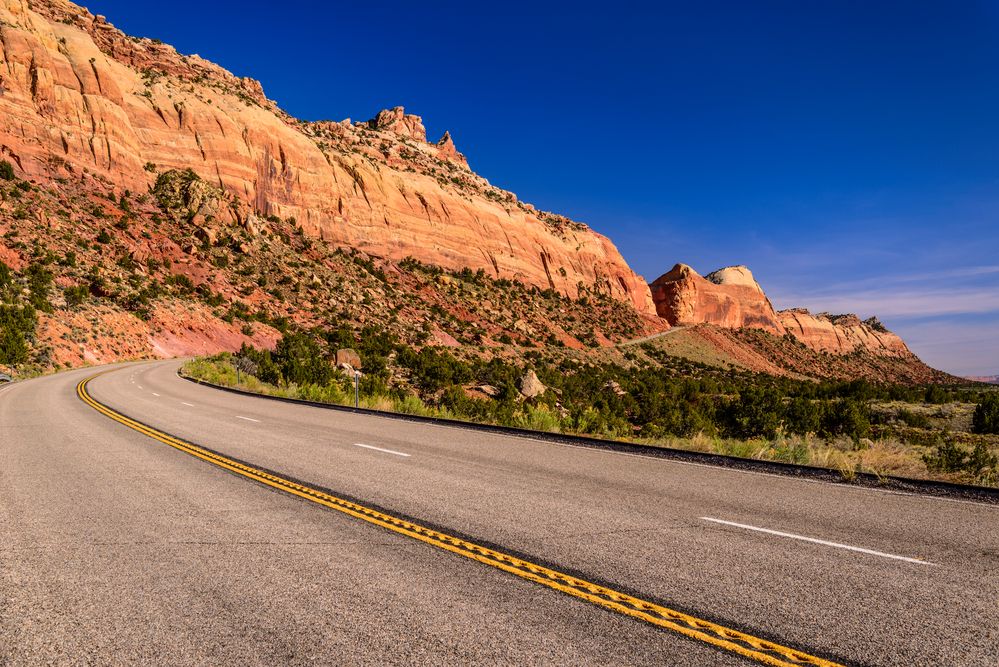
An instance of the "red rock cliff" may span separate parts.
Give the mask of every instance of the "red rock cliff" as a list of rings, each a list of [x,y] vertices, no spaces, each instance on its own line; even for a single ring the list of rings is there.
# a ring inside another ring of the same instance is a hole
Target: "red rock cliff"
[[[848,354],[855,351],[865,351],[888,357],[908,358],[914,356],[901,338],[886,329],[874,318],[862,322],[857,315],[832,315],[825,313],[814,315],[804,309],[790,309],[778,312],[781,322],[787,331],[813,349],[834,354]]]
[[[748,268],[742,266],[728,267],[702,277],[688,265],[679,264],[650,285],[657,313],[672,325],[711,324],[727,328],[759,328],[776,335],[789,334],[813,350],[841,355],[862,351],[885,357],[912,358],[912,353],[898,336],[884,328],[875,318],[863,321],[855,315],[832,315],[825,313],[814,315],[803,309],[776,311]]]
[[[265,97],[259,83],[236,76],[196,56],[183,56],[165,44],[124,35],[105,20],[65,0],[0,0],[0,153],[31,178],[50,179],[88,170],[123,188],[143,192],[164,170],[189,168],[250,204],[260,214],[294,217],[307,233],[395,260],[408,256],[449,268],[481,268],[498,277],[511,278],[576,296],[579,284],[633,304],[641,312],[652,314],[654,309],[646,282],[631,270],[611,241],[578,222],[538,211],[470,171],[449,133],[435,144],[428,143],[422,121],[398,108],[384,111],[367,123],[307,123],[291,118]]]
[[[681,325],[709,323],[728,328],[756,327],[779,335],[785,333],[770,302],[747,268],[742,266],[725,268],[703,277],[686,264],[678,264],[650,285],[657,313],[672,325]]]

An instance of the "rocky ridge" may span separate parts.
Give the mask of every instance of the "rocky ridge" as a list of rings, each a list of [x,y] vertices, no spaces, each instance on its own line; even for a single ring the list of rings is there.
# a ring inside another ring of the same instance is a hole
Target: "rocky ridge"
[[[90,322],[125,323],[123,316],[145,292],[169,296],[141,308],[143,323],[130,322],[128,345],[76,340],[86,327],[74,309],[42,315],[41,331],[59,365],[147,355],[190,354],[235,347],[244,342],[272,345],[280,333],[241,308],[265,310],[309,327],[336,315],[418,332],[412,341],[505,353],[504,346],[537,345],[575,350],[610,349],[631,337],[655,336],[675,325],[703,324],[690,340],[752,370],[824,375],[820,358],[752,337],[718,332],[753,330],[796,341],[813,353],[843,355],[859,353],[911,362],[916,373],[891,372],[900,379],[931,377],[899,338],[873,320],[793,310],[777,312],[747,267],[730,267],[702,276],[682,263],[649,285],[629,268],[611,241],[565,216],[540,211],[474,173],[449,132],[430,142],[421,118],[400,107],[384,110],[368,121],[302,121],[291,117],[265,96],[261,84],[154,40],[127,36],[103,18],[65,0],[0,0],[0,161],[9,161],[36,203],[8,188],[0,205],[0,260],[19,272],[56,251],[70,257],[74,243],[105,254],[79,252],[81,266],[63,269],[56,278],[61,288],[88,288],[94,297],[116,304],[88,305]],[[837,368],[835,377],[877,376],[877,363],[864,371]],[[113,274],[122,287],[109,291],[89,272]],[[363,287],[344,301],[344,276],[361,281]],[[415,289],[386,313],[372,306]],[[275,238],[302,256],[274,255]],[[513,312],[514,294],[535,302]],[[351,309],[350,299],[363,299],[361,308]]]
[[[875,318],[862,321],[855,315],[812,314],[808,310],[799,308],[776,311],[749,269],[744,266],[726,267],[702,277],[692,268],[684,264],[678,265],[650,284],[657,313],[672,325],[712,324],[731,329],[749,328],[762,330],[777,336],[790,336],[815,351],[843,356],[858,351],[881,356],[908,359],[915,357],[900,338],[889,331]]]
[[[974,382],[978,382],[988,384],[999,384],[999,375],[994,375],[992,376],[966,376],[963,378]]]
[[[450,269],[483,268],[496,278],[515,279],[575,297],[581,284],[632,304],[639,312],[654,313],[645,281],[633,272],[610,241],[584,225],[538,211],[470,171],[449,133],[435,144],[427,143],[422,121],[399,107],[383,111],[369,122],[304,122],[290,117],[265,96],[259,82],[236,76],[196,56],[184,56],[159,41],[127,36],[107,21],[66,0],[0,0],[0,152],[30,178],[47,179],[75,176],[88,169],[119,187],[142,192],[153,184],[157,172],[187,168],[246,203],[256,215],[294,218],[306,233],[342,247],[349,247],[393,260],[411,257]]]

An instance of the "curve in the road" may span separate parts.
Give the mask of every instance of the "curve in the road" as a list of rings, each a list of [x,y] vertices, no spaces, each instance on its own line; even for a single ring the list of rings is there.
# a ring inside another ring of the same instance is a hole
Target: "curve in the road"
[[[94,399],[87,390],[87,383],[106,372],[86,377],[77,386],[77,394],[83,402],[114,421],[183,452],[236,474],[278,490],[343,513],[366,522],[586,601],[597,606],[637,619],[766,665],[777,667],[808,665],[818,667],[840,667],[838,663],[687,614],[467,540],[423,526],[228,457],[211,450],[175,437],[133,419]]]

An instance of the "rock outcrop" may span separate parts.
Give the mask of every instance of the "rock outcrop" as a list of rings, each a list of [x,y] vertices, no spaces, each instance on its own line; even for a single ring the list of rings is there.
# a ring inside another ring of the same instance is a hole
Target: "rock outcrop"
[[[534,398],[544,394],[547,388],[541,381],[534,370],[532,368],[519,380],[519,390],[522,395],[527,398]]]
[[[426,143],[427,139],[425,128],[420,117],[412,114],[406,114],[403,107],[398,106],[391,109],[380,111],[374,119],[368,121],[368,125],[375,130],[383,132],[390,132],[402,137],[418,142]]]
[[[452,137],[447,130],[436,145],[439,156],[443,159],[452,161],[468,169],[467,160],[463,154],[458,151]]]
[[[856,315],[832,315],[825,313],[814,315],[803,309],[776,311],[748,268],[744,266],[726,267],[702,277],[688,265],[679,264],[650,285],[657,313],[672,325],[692,325],[705,323],[732,329],[749,328],[760,329],[779,336],[788,334],[815,351],[843,355],[859,351],[885,357],[908,358],[914,357],[903,341],[874,318],[863,321]]]
[[[672,325],[685,325],[709,323],[728,328],[756,327],[781,336],[784,330],[770,302],[747,268],[742,266],[725,268],[703,277],[688,265],[678,264],[650,285],[657,313]]]
[[[20,176],[45,181],[87,172],[122,190],[145,192],[163,171],[188,169],[246,203],[257,215],[293,219],[307,234],[395,261],[409,256],[450,269],[484,269],[490,274],[576,297],[580,286],[633,304],[641,313],[655,313],[646,282],[632,271],[611,242],[584,225],[538,211],[470,171],[449,134],[436,144],[427,143],[422,121],[399,107],[381,112],[371,122],[306,122],[290,117],[267,98],[258,82],[238,77],[195,55],[185,56],[157,41],[127,36],[101,17],[65,0],[0,0],[0,158],[13,162]]]
[[[804,309],[790,309],[778,312],[781,322],[787,332],[814,350],[832,354],[843,355],[858,351],[864,351],[880,356],[906,358],[913,356],[901,338],[886,329],[874,318],[863,322],[854,314],[840,315],[833,315],[822,313],[815,315]]]

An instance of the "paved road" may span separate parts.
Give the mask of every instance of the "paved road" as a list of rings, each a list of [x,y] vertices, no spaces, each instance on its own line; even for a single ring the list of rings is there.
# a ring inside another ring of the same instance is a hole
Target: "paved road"
[[[177,362],[126,366],[90,382],[92,397],[151,426],[240,459],[733,627],[845,662],[876,665],[996,665],[999,653],[999,508],[729,470],[285,404],[212,390],[176,378]],[[604,664],[740,665],[746,660],[244,480],[115,423],[76,398],[75,385],[93,370],[65,373],[0,389],[0,664],[75,663],[240,664]]]
[[[642,337],[621,342],[617,344],[620,347],[639,345],[644,343],[653,341],[686,329],[691,328],[691,325],[674,325],[668,330]]]

